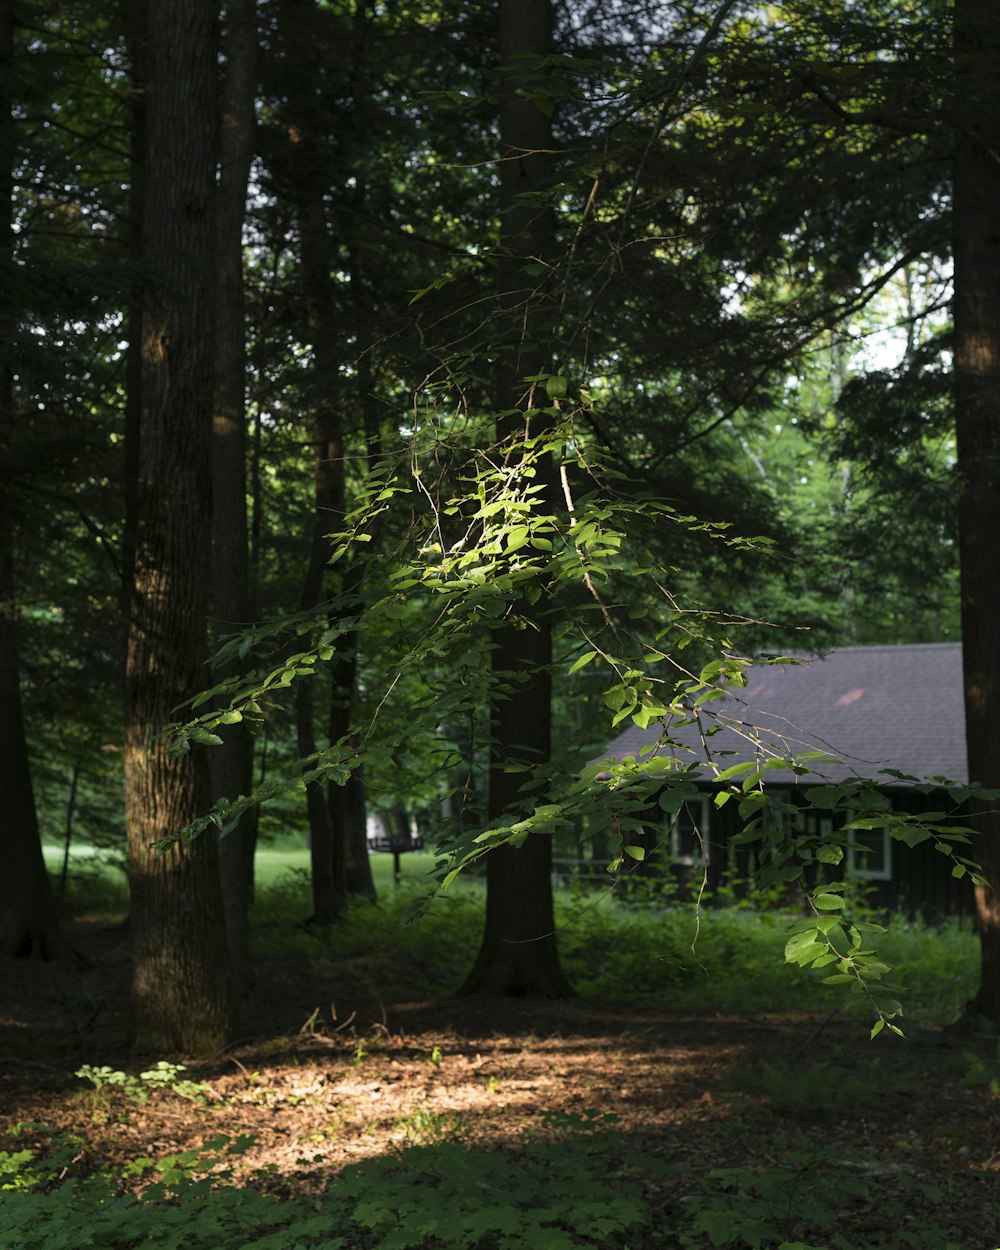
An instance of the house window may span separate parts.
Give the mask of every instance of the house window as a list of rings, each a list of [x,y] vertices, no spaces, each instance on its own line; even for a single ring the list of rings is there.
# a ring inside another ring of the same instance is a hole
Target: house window
[[[846,830],[856,845],[847,850],[847,873],[851,876],[875,880],[890,880],[892,875],[892,840],[888,827],[869,830]]]
[[[671,855],[674,862],[685,866],[707,863],[710,857],[708,836],[711,805],[709,796],[703,796],[686,801],[671,821],[670,832]]]
[[[763,829],[769,833],[785,831],[789,834],[804,834],[814,837],[822,837],[831,833],[833,826],[832,818],[818,810],[796,804],[791,790],[778,788],[768,788],[767,795],[771,806],[766,811],[763,817]]]

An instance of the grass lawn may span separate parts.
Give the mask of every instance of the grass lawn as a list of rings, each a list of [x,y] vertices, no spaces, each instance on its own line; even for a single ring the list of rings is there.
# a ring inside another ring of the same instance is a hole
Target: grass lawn
[[[266,890],[288,874],[308,873],[310,868],[310,853],[306,846],[285,845],[278,847],[259,847],[255,857],[255,875],[258,888]],[[90,891],[93,877],[98,873],[106,875],[108,887],[124,886],[124,876],[114,863],[122,857],[85,845],[71,847],[69,875],[71,879],[85,877]],[[427,851],[401,855],[401,879],[405,882],[420,882],[433,867],[434,857]],[[373,875],[378,892],[392,890],[393,855],[379,853],[371,857]],[[47,845],[42,848],[46,864],[51,874],[58,876],[62,869],[64,851],[61,846]]]

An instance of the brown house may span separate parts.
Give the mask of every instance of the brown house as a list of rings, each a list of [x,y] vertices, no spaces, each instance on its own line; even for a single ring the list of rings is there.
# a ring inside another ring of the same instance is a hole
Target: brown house
[[[643,730],[633,725],[610,744],[603,759],[639,758],[644,747],[675,751],[684,762],[705,760],[705,741],[720,768],[768,756],[787,757],[820,750],[840,762],[815,764],[815,772],[803,776],[779,767],[767,773],[768,788],[792,803],[810,787],[855,778],[874,780],[896,810],[922,811],[941,806],[935,796],[915,791],[913,783],[883,773],[888,768],[912,777],[962,784],[968,781],[965,742],[961,644],[844,647],[823,657],[803,656],[797,665],[756,664],[747,671],[747,685],[704,707],[703,726],[715,729],[704,741],[696,726],[671,726],[672,749],[664,745],[659,723]],[[846,873],[869,883],[871,905],[932,917],[974,911],[972,885],[952,876],[950,862],[927,842],[912,849],[891,837],[887,829],[854,834],[857,849],[848,852]],[[664,827],[659,845],[669,848],[673,872],[682,879],[701,868],[703,846],[710,885],[719,886],[728,871],[737,876],[746,872],[745,855],[727,842],[741,827],[734,803],[718,809],[712,801],[714,788],[706,773],[705,794]],[[808,807],[802,818],[830,824],[845,817]]]

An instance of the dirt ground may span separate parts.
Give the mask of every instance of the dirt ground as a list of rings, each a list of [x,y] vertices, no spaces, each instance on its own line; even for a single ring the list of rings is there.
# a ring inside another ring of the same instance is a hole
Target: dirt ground
[[[450,1001],[373,1003],[353,988],[350,967],[306,967],[288,958],[265,961],[247,1016],[246,1035],[211,1060],[135,1055],[127,1047],[129,962],[127,935],[79,926],[73,938],[93,963],[86,971],[8,961],[0,969],[0,1150],[44,1143],[44,1134],[28,1128],[14,1143],[8,1130],[26,1120],[79,1138],[76,1167],[85,1171],[192,1148],[218,1134],[254,1138],[237,1167],[253,1173],[270,1165],[273,1185],[319,1190],[342,1165],[416,1144],[455,1139],[477,1149],[522,1150],[525,1143],[610,1114],[630,1149],[666,1161],[665,1174],[646,1180],[647,1199],[672,1228],[685,1202],[703,1201],[716,1168],[785,1174],[791,1187],[819,1174],[867,1180],[868,1197],[844,1202],[842,1234],[863,1248],[956,1246],[963,1250],[993,1250],[1000,1243],[1000,1058],[996,1039],[917,1030],[904,1041],[884,1035],[870,1043],[864,1021],[796,1016],[718,1017],[656,1013],[603,1002]],[[83,1063],[136,1073],[162,1059],[186,1063],[185,1077],[209,1086],[195,1099],[155,1092],[143,1106],[93,1087],[73,1074]]]

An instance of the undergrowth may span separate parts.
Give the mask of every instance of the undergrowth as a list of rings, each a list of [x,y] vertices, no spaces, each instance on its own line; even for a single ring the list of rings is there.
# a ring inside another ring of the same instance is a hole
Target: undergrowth
[[[647,1224],[647,1208],[632,1160],[627,1166],[615,1136],[591,1135],[584,1149],[574,1140],[546,1143],[544,1150],[526,1151],[522,1158],[466,1149],[452,1141],[413,1147],[342,1169],[321,1198],[268,1193],[270,1175],[247,1187],[233,1183],[230,1162],[253,1142],[217,1136],[198,1149],[156,1161],[142,1158],[114,1173],[70,1177],[76,1143],[57,1135],[50,1158],[36,1159],[30,1150],[0,1154],[0,1244],[9,1250],[240,1250],[251,1243],[258,1250],[346,1250],[363,1245],[381,1250],[572,1250],[576,1248],[625,1246],[623,1238]],[[138,1176],[143,1181],[138,1191],[125,1185]]]
[[[472,1150],[452,1140],[411,1147],[344,1168],[319,1197],[276,1189],[273,1167],[236,1184],[232,1163],[253,1146],[253,1138],[218,1135],[197,1148],[157,1159],[141,1158],[115,1171],[79,1175],[80,1141],[53,1133],[44,1158],[29,1150],[0,1153],[0,1244],[7,1250],[241,1250],[449,1250],[656,1250],[667,1246],[682,1250],[857,1250],[979,1250],[957,1244],[932,1214],[944,1197],[901,1173],[891,1191],[865,1171],[868,1161],[779,1138],[768,1142],[781,1163],[754,1162],[693,1172],[633,1152],[613,1127],[613,1115],[548,1116],[545,1126],[562,1136],[524,1143],[511,1153]],[[671,1196],[654,1223],[648,1186]],[[879,1229],[877,1240],[856,1240],[851,1231],[859,1225]],[[914,1221],[913,1200],[932,1213]],[[42,1125],[23,1125],[37,1138]]]
[[[811,972],[784,963],[783,949],[794,914],[739,905],[703,908],[697,920],[692,906],[651,890],[648,898],[623,900],[571,886],[556,891],[556,916],[562,963],[580,995],[674,1010],[736,1013],[833,1010],[840,1002]],[[450,994],[463,979],[482,932],[483,889],[473,876],[438,897],[427,914],[406,929],[401,923],[415,897],[427,889],[421,876],[431,857],[415,856],[400,887],[383,884],[377,904],[353,903],[333,935],[314,931],[303,924],[311,909],[308,871],[290,870],[261,887],[251,920],[257,954],[297,954],[317,964],[335,958],[355,960],[358,980],[368,981],[379,997],[428,998]],[[894,916],[877,944],[902,991],[906,1022],[948,1023],[956,1018],[974,994],[978,980],[979,945],[969,926],[955,919],[933,926]],[[120,875],[100,875],[95,864],[71,882],[71,898],[77,913],[108,912],[127,904]]]
[[[842,1003],[812,972],[785,964],[783,955],[788,929],[798,917],[786,912],[757,911],[745,906],[703,908],[697,918],[692,905],[640,906],[597,894],[565,889],[556,893],[556,919],[562,963],[580,996],[674,1010],[718,1012],[829,1012]],[[446,892],[419,921],[403,929],[402,920],[419,889],[407,885],[373,905],[363,902],[352,905],[335,933],[336,957],[361,961],[381,996],[432,997],[453,992],[468,970],[469,952],[476,950],[481,934],[483,901],[474,887]],[[907,1021],[942,1023],[955,1019],[976,990],[979,946],[972,931],[953,920],[932,928],[895,917],[879,942],[902,992]],[[331,940],[296,923],[309,910],[305,875],[289,875],[265,892],[258,908],[258,940],[263,949],[292,949],[316,961],[329,958]]]

